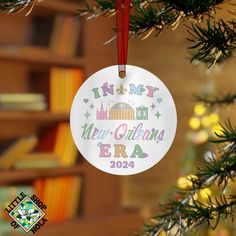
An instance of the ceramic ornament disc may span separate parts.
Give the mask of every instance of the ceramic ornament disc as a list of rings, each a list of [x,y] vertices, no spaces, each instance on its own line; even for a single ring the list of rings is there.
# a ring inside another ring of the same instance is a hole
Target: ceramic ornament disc
[[[175,105],[172,97],[166,86],[154,75],[148,71],[135,66],[128,65],[126,68],[126,78],[121,80],[118,76],[118,66],[113,66],[105,68],[97,72],[87,79],[76,94],[71,111],[71,129],[73,138],[77,147],[83,156],[95,167],[105,172],[118,175],[130,175],[142,172],[152,167],[164,157],[173,142],[176,130],[177,118]]]

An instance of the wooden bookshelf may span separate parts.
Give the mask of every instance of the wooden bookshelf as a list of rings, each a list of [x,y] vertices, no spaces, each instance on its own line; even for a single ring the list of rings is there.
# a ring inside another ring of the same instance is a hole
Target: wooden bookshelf
[[[60,176],[81,174],[85,173],[85,171],[86,165],[81,164],[76,166],[68,167],[49,168],[47,169],[35,169],[15,170],[0,170],[0,184],[7,184],[18,183],[23,181],[32,180],[39,178],[43,178]]]
[[[78,58],[70,56],[66,56],[58,55],[54,54],[48,50],[43,48],[31,47],[16,47],[12,46],[10,47],[4,47],[0,48],[0,60],[2,60],[16,62],[32,63],[37,64],[35,63],[46,65],[63,66],[67,66],[82,67],[84,63],[84,61],[82,58]]]
[[[114,41],[108,45],[102,46],[111,37],[115,18],[104,19],[102,18],[96,21],[85,21],[82,30],[83,46],[78,56],[65,56],[54,53],[48,48],[43,48],[32,46],[29,41],[29,36],[32,32],[32,24],[34,11],[36,16],[56,16],[66,14],[73,16],[80,5],[80,1],[56,0],[44,0],[36,6],[31,15],[25,18],[24,14],[0,17],[0,28],[5,32],[0,38],[0,68],[1,72],[0,81],[0,93],[19,93],[36,92],[35,87],[42,90],[48,102],[50,68],[55,67],[75,67],[82,68],[86,78],[97,71],[104,67],[116,64],[116,45]],[[121,178],[114,175],[109,175],[97,169],[85,161],[79,160],[78,165],[71,167],[65,167],[49,169],[11,170],[0,170],[0,186],[19,184],[41,178],[74,175],[82,175],[81,208],[76,219],[55,224],[48,223],[38,234],[40,236],[48,235],[53,236],[62,236],[67,234],[71,236],[105,236],[109,235],[118,236],[126,236],[130,235],[130,230],[141,227],[140,218],[136,212],[125,211],[121,205]],[[69,114],[52,113],[49,111],[0,111],[0,142],[15,138],[20,138],[26,135],[37,134],[44,129],[50,128],[56,124],[64,121],[69,122]]]
[[[38,132],[41,128],[43,128],[47,127],[51,125],[55,125],[61,122],[69,122],[69,114],[52,113],[48,111],[0,111],[0,141],[19,138],[23,136],[31,135]]]

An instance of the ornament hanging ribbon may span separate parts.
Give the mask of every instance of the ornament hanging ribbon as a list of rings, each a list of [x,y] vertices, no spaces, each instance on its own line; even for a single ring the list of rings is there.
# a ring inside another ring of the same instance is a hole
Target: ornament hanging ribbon
[[[130,10],[130,6],[131,0],[116,0],[116,20],[117,36],[117,40],[118,60],[118,69],[120,78],[124,78],[126,75],[126,67],[127,61],[128,47],[129,27]]]

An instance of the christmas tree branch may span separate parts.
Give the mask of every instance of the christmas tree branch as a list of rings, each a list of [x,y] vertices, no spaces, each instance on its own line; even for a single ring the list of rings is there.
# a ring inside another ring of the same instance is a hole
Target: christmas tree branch
[[[132,13],[130,19],[130,32],[132,36],[138,35],[142,35],[147,31],[149,36],[152,32],[156,32],[158,35],[166,25],[166,27],[170,26],[174,29],[178,26],[180,22],[188,19],[192,19],[197,21],[202,19],[206,16],[210,17],[214,13],[216,6],[226,1],[223,0],[183,0],[179,1],[169,0],[148,0],[144,1],[138,0],[133,0],[131,5],[132,7]],[[95,0],[95,4],[91,7],[85,0],[85,5],[84,9],[80,9],[78,12],[80,16],[88,15],[88,19],[102,15],[110,16],[115,14],[115,0]]]
[[[192,58],[192,62],[194,60],[205,61],[210,62],[210,66],[214,65],[216,62],[220,62],[232,56],[232,55],[236,48],[236,21],[233,20],[226,23],[222,19],[212,24],[208,20],[205,28],[197,24],[197,25],[192,24],[192,28],[188,27],[188,31],[191,36],[190,41],[195,44],[189,48],[197,51]]]
[[[143,40],[153,33],[157,36],[164,29],[170,27],[173,29],[177,28],[180,22],[184,22],[189,19],[192,20],[192,27],[188,27],[188,31],[191,37],[189,40],[195,44],[189,48],[195,51],[191,61],[197,60],[208,63],[212,66],[216,63],[221,62],[227,58],[231,57],[236,47],[236,22],[233,20],[226,22],[219,20],[218,22],[212,23],[214,13],[219,4],[227,2],[223,0],[182,0],[178,1],[170,0],[132,0],[132,8],[130,19],[130,37],[139,36],[143,36]],[[91,6],[85,1],[85,7],[79,10],[78,12],[80,16],[88,15],[88,19],[102,15],[109,16],[115,15],[115,0],[95,0],[95,4]],[[207,16],[207,22],[206,27],[202,26],[203,19]]]
[[[166,212],[156,217],[152,220],[154,224],[146,225],[146,230],[144,234],[146,236],[156,236],[163,231],[167,232],[174,231],[175,235],[182,235],[189,230],[195,230],[193,229],[201,224],[207,223],[209,228],[215,229],[221,219],[227,220],[230,217],[232,221],[235,210],[236,204],[236,196],[232,195],[227,198],[222,195],[218,198],[213,201],[210,197],[207,203],[203,203],[199,201],[192,199],[192,203],[183,204],[180,202],[174,201],[162,206],[162,211]]]
[[[33,7],[28,11],[30,12],[35,4],[41,0],[5,0],[0,2],[0,12],[4,12],[12,14],[15,13],[19,12],[23,10],[27,7],[31,5]]]
[[[230,94],[229,94],[222,96],[208,97],[200,95],[201,96],[195,96],[197,101],[201,102],[207,105],[208,106],[212,107],[217,106],[230,105],[235,103],[236,101],[236,94],[232,94],[234,93]]]
[[[228,152],[224,152],[226,155],[230,155],[231,153],[231,152],[235,154],[236,152],[236,127],[233,127],[229,121],[223,125],[220,126],[222,126],[222,130],[218,131],[220,132],[215,132],[215,135],[219,138],[211,142],[220,143],[230,142],[230,144],[226,146],[223,150],[224,151],[225,151],[226,148],[230,148]]]
[[[217,134],[218,136],[218,143],[227,143],[224,147],[219,150],[216,154],[212,153],[212,158],[209,160],[204,162],[202,166],[198,168],[196,174],[189,177],[190,187],[178,189],[179,199],[170,201],[166,204],[161,206],[161,213],[152,219],[152,223],[146,226],[145,231],[140,235],[151,236],[158,235],[161,231],[170,232],[171,230],[175,230],[177,234],[181,235],[201,224],[206,223],[213,229],[218,225],[220,219],[226,220],[230,216],[232,218],[236,205],[236,196],[225,197],[229,183],[235,180],[236,172],[236,128],[233,128],[230,123],[228,123],[222,127],[221,132]],[[211,187],[216,184],[218,187],[222,187],[222,193],[218,198],[212,199],[208,194],[208,200],[205,204],[195,198],[200,190]]]

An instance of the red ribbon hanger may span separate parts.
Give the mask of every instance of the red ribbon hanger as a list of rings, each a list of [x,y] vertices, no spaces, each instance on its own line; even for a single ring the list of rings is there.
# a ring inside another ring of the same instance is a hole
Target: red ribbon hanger
[[[123,79],[126,75],[126,69],[127,59],[128,47],[129,27],[130,10],[130,6],[131,0],[116,0],[116,20],[117,36],[117,40],[118,60],[118,64],[119,76]]]

